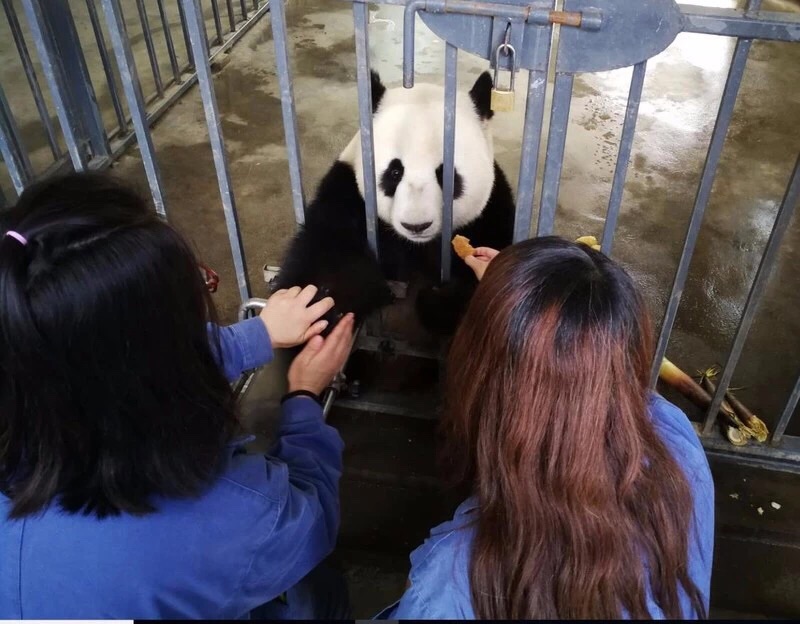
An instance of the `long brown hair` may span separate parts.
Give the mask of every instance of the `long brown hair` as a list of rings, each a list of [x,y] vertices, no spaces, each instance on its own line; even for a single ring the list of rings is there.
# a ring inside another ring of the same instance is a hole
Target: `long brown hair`
[[[526,241],[509,248],[492,261],[456,334],[449,357],[445,412],[441,426],[445,437],[444,457],[456,483],[471,485],[479,503],[470,568],[472,603],[478,618],[651,618],[647,605],[648,591],[667,618],[688,617],[680,609],[680,590],[688,594],[697,616],[706,617],[702,596],[688,574],[688,550],[693,503],[687,479],[655,431],[648,414],[648,373],[652,355],[652,330],[645,307],[630,277],[606,256],[587,247],[550,237]]]

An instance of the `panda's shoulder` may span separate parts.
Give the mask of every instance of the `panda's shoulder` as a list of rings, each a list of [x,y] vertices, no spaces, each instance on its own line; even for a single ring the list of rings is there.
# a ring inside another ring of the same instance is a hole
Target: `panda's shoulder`
[[[333,219],[339,222],[344,217],[358,218],[363,212],[363,202],[358,187],[354,170],[351,164],[337,159],[323,177],[318,186],[316,196],[309,206],[307,213],[307,224],[312,224],[318,222],[326,223]]]

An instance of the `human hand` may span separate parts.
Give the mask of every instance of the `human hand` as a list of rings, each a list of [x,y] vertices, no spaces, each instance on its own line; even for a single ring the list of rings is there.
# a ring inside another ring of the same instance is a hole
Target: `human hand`
[[[269,298],[260,316],[265,325],[273,347],[278,348],[287,348],[302,344],[321,333],[327,326],[329,322],[319,319],[334,306],[333,298],[327,297],[313,305],[309,306],[317,292],[317,287],[310,285],[302,289],[298,286],[288,289],[283,289],[276,292]]]
[[[477,247],[473,255],[464,258],[465,263],[472,269],[479,281],[481,280],[489,264],[500,252],[497,250],[487,247]]]
[[[306,345],[302,352],[296,356],[288,371],[288,392],[307,391],[319,396],[343,367],[350,351],[353,333],[354,321],[354,314],[347,314],[342,318],[328,337],[324,339],[320,336],[314,336]]]

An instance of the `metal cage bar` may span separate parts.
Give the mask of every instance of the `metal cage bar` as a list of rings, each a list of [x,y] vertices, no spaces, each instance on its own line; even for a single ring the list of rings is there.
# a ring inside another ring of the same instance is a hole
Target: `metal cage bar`
[[[739,40],[736,46],[720,104],[687,231],[681,255],[661,328],[655,355],[651,370],[651,385],[655,386],[662,361],[665,356],[669,341],[688,274],[690,264],[712,188],[727,132],[732,116],[751,44],[751,40]]]
[[[178,61],[168,18],[163,0],[157,0],[158,11],[164,34],[169,59],[173,75],[174,82],[177,84],[182,84],[181,71]]]
[[[219,9],[218,0],[211,0],[211,4],[213,20],[214,21],[215,31],[217,36],[216,40],[218,45],[221,45],[224,41],[224,37],[222,29],[221,20],[220,10]]]
[[[54,127],[52,123],[36,73],[20,25],[12,0],[2,0],[7,19],[29,86],[53,156],[56,160],[60,158],[62,154]]]
[[[518,183],[513,238],[514,243],[530,237],[534,199],[545,107],[547,83],[547,69],[529,71],[527,96]],[[537,51],[538,60],[544,61],[550,57],[551,45],[551,28],[550,27]]]
[[[708,434],[712,428],[739,359],[756,312],[764,294],[771,273],[777,259],[780,246],[800,197],[800,157],[799,155],[777,215],[764,252],[751,288],[731,347],[717,385],[717,389],[707,412],[703,429],[703,434]]]
[[[781,444],[785,431],[800,401],[800,375],[799,375],[791,394],[783,411],[774,429],[770,442],[773,447]]]
[[[136,4],[142,29],[147,52],[158,96],[163,98],[164,88],[157,55],[153,39],[146,8],[144,4],[144,0],[136,0]]]
[[[445,53],[445,84],[444,103],[443,178],[442,182],[443,202],[441,234],[441,267],[440,271],[442,283],[450,280],[452,250],[450,242],[453,237],[453,211],[455,183],[455,149],[457,90],[457,72],[458,48],[447,42]]]
[[[601,246],[602,253],[610,255],[618,219],[627,171],[629,164],[646,70],[646,60],[634,65],[624,120],[610,196]]]
[[[233,0],[226,0],[226,3],[228,15],[230,31],[233,32],[236,30],[236,18],[233,5]]]
[[[250,287],[246,259],[243,248],[235,200],[225,146],[210,67],[209,56],[203,35],[203,17],[199,0],[179,0],[183,3],[197,71],[197,78],[202,100],[222,202],[228,235],[241,302],[250,300]]]
[[[159,170],[156,160],[154,147],[146,115],[146,108],[141,86],[122,9],[119,0],[102,0],[102,6],[120,74],[122,84],[131,114],[131,118],[156,211],[163,217],[166,217],[166,207]]]
[[[537,236],[549,235],[553,232],[564,156],[574,75],[569,74],[557,73],[555,78],[553,100],[542,186],[542,193],[537,228]]]
[[[0,84],[0,152],[6,165],[17,195],[21,193],[32,178],[32,167],[4,92]]]
[[[379,257],[377,229],[377,201],[373,130],[371,81],[369,63],[368,22],[368,9],[366,4],[355,2],[353,6],[355,33],[357,75],[358,87],[358,102],[364,185],[364,192],[368,245],[374,254]]]
[[[106,46],[105,37],[103,33],[96,7],[95,0],[86,0],[86,4],[101,61],[108,86],[110,96],[117,121],[119,132],[123,133],[126,132],[128,127],[126,117],[118,91],[113,70]]]
[[[285,14],[285,0],[271,0],[270,5],[272,16],[272,28],[277,70],[281,101],[283,122],[287,151],[292,199],[296,222],[301,226],[305,221],[305,196],[302,180],[302,164],[299,146],[292,75],[288,57],[287,29]]]
[[[246,20],[248,19],[248,15],[246,3],[246,0],[240,0],[240,5],[243,19]]]
[[[186,24],[186,19],[182,4],[180,0],[178,0],[177,4],[179,15],[179,19],[188,61],[190,67],[194,67],[194,62],[189,35]]]

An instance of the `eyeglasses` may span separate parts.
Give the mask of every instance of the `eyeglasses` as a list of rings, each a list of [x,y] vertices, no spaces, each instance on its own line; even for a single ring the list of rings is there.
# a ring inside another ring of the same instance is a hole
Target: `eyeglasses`
[[[208,267],[202,264],[198,265],[206,287],[210,293],[216,293],[220,279],[217,273]]]

